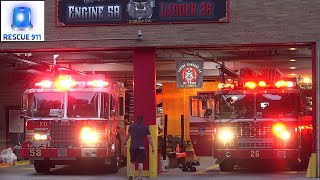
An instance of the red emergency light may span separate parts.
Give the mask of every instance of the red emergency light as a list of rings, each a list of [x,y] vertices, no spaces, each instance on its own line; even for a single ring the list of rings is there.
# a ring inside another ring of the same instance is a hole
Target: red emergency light
[[[101,88],[109,85],[110,84],[106,81],[100,80],[92,80],[94,81],[89,81],[88,80],[87,85],[99,88]]]
[[[218,86],[219,89],[234,89],[234,84],[230,83],[219,83]]]
[[[253,81],[247,81],[249,82],[245,82],[244,87],[245,87],[249,89],[255,89],[257,86],[261,88],[265,88],[267,85],[268,84],[264,81],[255,82]]]
[[[295,87],[296,83],[292,81],[290,81],[280,80],[273,84],[268,83],[262,80],[258,81],[251,80],[243,83],[243,88],[252,90],[257,88],[264,89],[275,87],[276,88],[291,88]]]
[[[295,86],[295,82],[289,81],[280,80],[278,81],[274,84],[275,87],[280,88],[286,87],[291,88]]]
[[[48,88],[52,87],[52,82],[48,80],[43,80],[40,82],[35,83],[35,87],[36,86],[44,88]]]
[[[256,83],[252,81],[249,81],[245,83],[244,86],[249,89],[255,89],[257,85],[256,84]]]
[[[61,74],[55,82],[55,88],[59,89],[60,90],[65,90],[70,89],[76,85],[77,83],[76,81],[72,80],[71,76],[63,76]]]
[[[89,80],[91,81],[83,80],[77,81],[72,79],[71,76],[68,76],[60,75],[55,81],[45,80],[35,83],[35,86],[42,88],[54,88],[60,90],[67,90],[76,87],[81,87],[85,88],[86,87],[101,88],[105,87],[109,85],[109,82],[102,80]]]
[[[259,81],[258,86],[261,87],[266,87],[267,85],[268,84],[264,81]]]

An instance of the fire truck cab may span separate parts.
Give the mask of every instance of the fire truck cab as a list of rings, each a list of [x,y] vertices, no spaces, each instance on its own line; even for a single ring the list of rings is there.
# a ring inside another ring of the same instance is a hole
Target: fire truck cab
[[[210,132],[212,136],[210,142],[207,143],[207,149],[212,147],[212,154],[220,168],[221,171],[230,171],[234,170],[235,165],[249,165],[268,161],[286,165],[290,168],[295,170],[307,168],[312,148],[312,119],[310,93],[310,89],[303,89],[295,79],[285,80],[269,81],[248,79],[240,82],[220,83],[218,91],[210,92],[198,93],[198,97],[193,97],[194,101],[191,101],[191,107],[205,107],[207,108],[201,117],[190,119],[190,128],[198,126],[194,124],[206,125],[206,132]],[[206,147],[201,147],[202,149],[206,149]],[[203,96],[207,93],[207,97]]]
[[[121,146],[123,142],[126,131],[125,129],[124,116],[125,89],[121,83],[110,83],[104,80],[104,76],[96,75],[78,75],[74,76],[66,75],[67,76],[59,75],[58,77],[43,79],[36,82],[34,87],[25,91],[22,96],[22,110],[21,117],[25,121],[26,131],[26,137],[22,147],[21,154],[22,157],[31,160],[37,173],[47,173],[56,165],[67,165],[82,162],[93,162],[107,168],[112,172],[117,172],[122,161],[125,162],[126,154],[125,148]]]

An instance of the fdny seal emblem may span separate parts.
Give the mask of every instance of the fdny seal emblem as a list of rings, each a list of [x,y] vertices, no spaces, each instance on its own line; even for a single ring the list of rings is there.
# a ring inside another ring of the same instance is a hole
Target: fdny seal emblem
[[[183,82],[185,82],[187,84],[194,84],[192,83],[196,82],[198,76],[198,72],[197,72],[196,68],[192,67],[188,67],[184,69],[183,69],[181,74]]]

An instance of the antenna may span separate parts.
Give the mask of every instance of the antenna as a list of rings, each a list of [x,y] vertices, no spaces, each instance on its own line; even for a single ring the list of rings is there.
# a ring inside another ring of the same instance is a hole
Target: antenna
[[[51,67],[52,68],[51,70],[53,73],[54,78],[56,74],[56,67],[57,63],[56,62],[56,58],[60,55],[55,54],[54,56],[53,54],[53,63]]]

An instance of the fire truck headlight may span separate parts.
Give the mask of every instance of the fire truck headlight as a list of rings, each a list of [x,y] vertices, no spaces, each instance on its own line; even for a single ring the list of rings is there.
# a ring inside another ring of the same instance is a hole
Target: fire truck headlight
[[[97,143],[99,139],[99,137],[96,131],[95,130],[95,129],[88,127],[83,127],[81,130],[81,139],[84,143],[91,144]]]
[[[278,123],[276,124],[274,124],[272,128],[272,131],[274,134],[275,135],[278,137],[280,137],[283,135],[281,134],[287,131],[286,128],[286,126],[284,124]]]
[[[47,140],[48,138],[48,136],[44,134],[38,134],[38,133],[34,135],[34,139],[37,140]]]
[[[278,124],[273,125],[272,130],[274,134],[274,135],[283,140],[288,140],[290,138],[290,134],[287,129],[285,125],[280,123],[276,123]]]
[[[221,129],[218,134],[219,139],[223,142],[229,142],[233,140],[234,138],[234,132],[233,134],[232,130],[228,129]]]
[[[285,131],[280,134],[280,138],[284,140],[288,140],[290,137],[290,133],[287,131]]]

